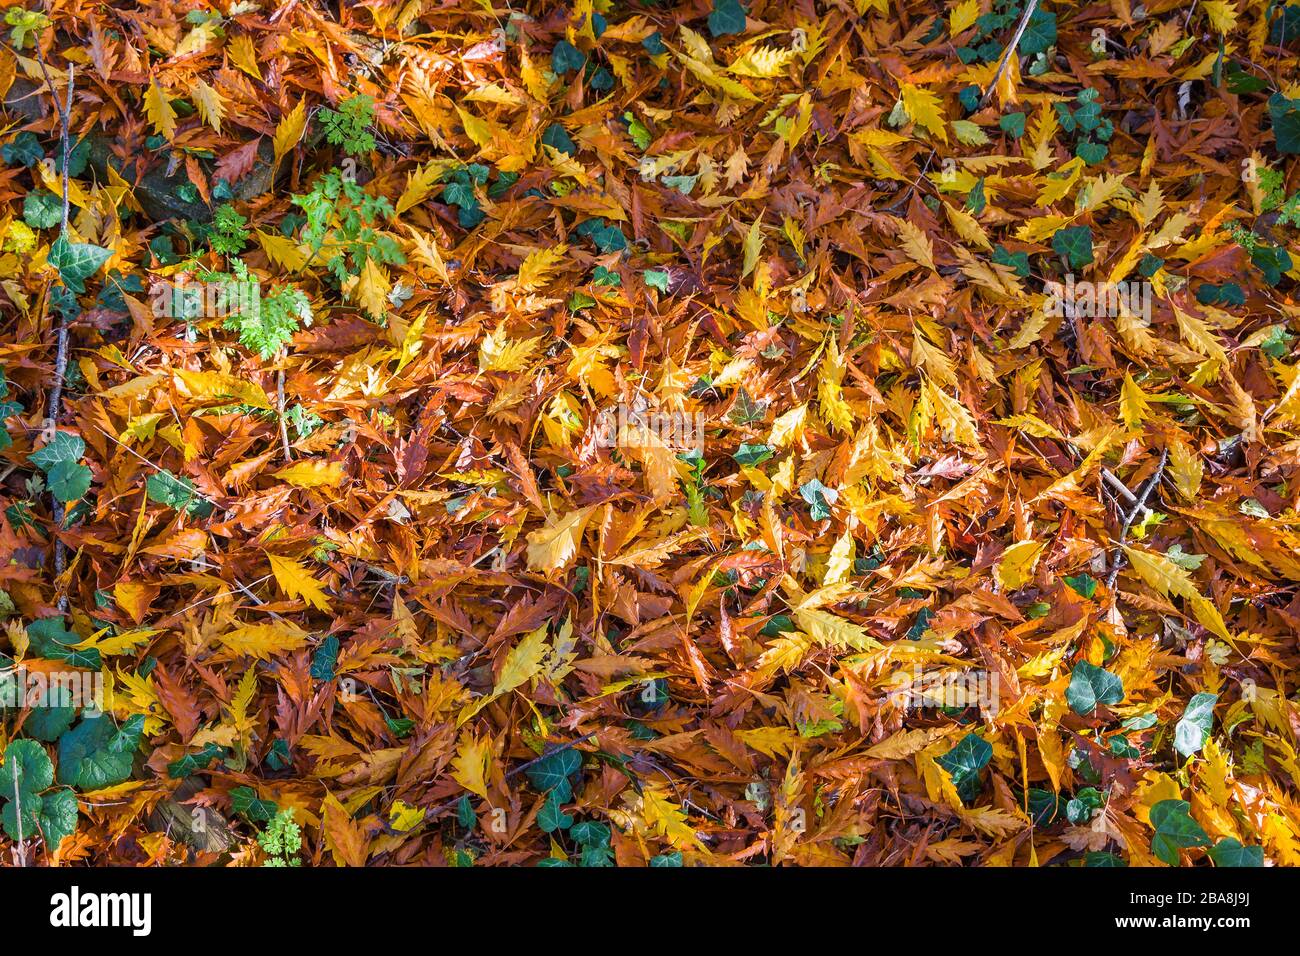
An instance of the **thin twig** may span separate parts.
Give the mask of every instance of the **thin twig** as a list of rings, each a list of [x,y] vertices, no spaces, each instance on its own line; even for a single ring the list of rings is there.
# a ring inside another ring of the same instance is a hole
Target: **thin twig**
[[[279,422],[279,427],[283,457],[286,463],[291,462],[291,454],[285,412],[285,374],[282,366],[277,371],[277,407]]]
[[[1001,60],[989,86],[982,96],[980,102],[981,106],[987,102],[1000,81],[1001,77],[1016,49],[1027,27],[1028,23],[1038,4],[1038,0],[1029,0],[1010,43],[1004,52]]]
[[[1156,471],[1146,484],[1138,498],[1135,506],[1125,518],[1118,541],[1118,550],[1114,556],[1106,584],[1113,598],[1115,584],[1123,564],[1123,546],[1131,525],[1140,513],[1146,510],[1146,502],[1160,482],[1168,460],[1168,448],[1164,448]]]
[[[16,811],[16,822],[18,834],[18,839],[15,845],[15,855],[18,866],[23,867],[27,866],[27,860],[22,821],[21,792],[18,779],[18,760],[16,756],[12,761],[12,772],[14,795]]]

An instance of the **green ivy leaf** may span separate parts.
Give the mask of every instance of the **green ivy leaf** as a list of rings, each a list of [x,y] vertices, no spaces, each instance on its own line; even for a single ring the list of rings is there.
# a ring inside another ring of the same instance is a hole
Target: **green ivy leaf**
[[[1236,838],[1225,838],[1208,850],[1208,855],[1217,867],[1239,868],[1244,867],[1262,867],[1264,863],[1262,846],[1243,846]]]
[[[815,521],[825,520],[831,517],[830,505],[834,503],[838,496],[836,492],[822,484],[818,479],[814,478],[799,488],[800,495],[809,505],[810,518]]]
[[[741,466],[753,467],[773,457],[773,448],[765,443],[742,443],[732,457]]]
[[[744,33],[746,25],[746,9],[736,0],[714,0],[712,10],[707,20],[710,33],[714,37]]]
[[[112,255],[111,250],[96,245],[85,243],[69,243],[65,236],[60,236],[51,246],[46,260],[58,270],[65,286],[74,293],[79,295],[85,292],[84,281],[95,274]]]
[[[968,802],[978,796],[981,784],[980,773],[989,762],[993,752],[991,745],[974,733],[969,733],[948,752],[935,761],[950,774],[953,784],[961,798]]]
[[[272,820],[278,812],[278,805],[271,801],[261,799],[251,787],[241,786],[231,790],[232,807],[235,812],[254,822],[260,821],[264,822]]]
[[[1154,830],[1151,849],[1158,859],[1171,866],[1177,866],[1179,862],[1178,850],[1182,848],[1209,846],[1211,842],[1204,830],[1189,815],[1190,804],[1186,801],[1171,799],[1158,802],[1150,810],[1149,817]]]
[[[57,431],[50,442],[42,448],[28,455],[29,462],[48,474],[60,462],[76,462],[85,454],[85,441],[78,436],[69,432]]]
[[[1045,52],[1057,43],[1057,14],[1037,9],[1031,16],[1022,37],[1019,49],[1020,54],[1035,56]]]
[[[1068,576],[1064,578],[1065,583],[1081,596],[1090,600],[1094,595],[1098,585],[1098,580],[1085,572],[1074,576]]]
[[[1268,99],[1268,109],[1272,121],[1277,149],[1281,153],[1300,153],[1300,99],[1289,99],[1280,93],[1275,93]]]
[[[222,747],[214,743],[208,743],[201,750],[185,755],[179,759],[168,763],[167,767],[168,775],[174,779],[182,779],[200,771],[207,769],[212,760],[222,758],[225,752]]]
[[[42,800],[38,795],[24,793],[22,801],[8,801],[0,813],[4,831],[12,840],[29,839],[38,833],[38,818]],[[18,824],[18,809],[21,804],[22,820],[21,831]]]
[[[1052,239],[1051,246],[1066,262],[1070,269],[1081,269],[1093,262],[1093,241],[1090,226],[1076,226],[1059,229]]]
[[[551,63],[552,72],[561,77],[570,71],[581,71],[586,65],[586,55],[566,40],[560,40],[552,50]]]
[[[8,165],[29,168],[34,166],[44,158],[44,151],[37,136],[29,131],[24,131],[17,134],[13,140],[0,147],[0,158]]]
[[[1201,692],[1194,695],[1189,701],[1181,718],[1175,727],[1175,748],[1179,754],[1188,757],[1200,751],[1209,738],[1213,722],[1213,710],[1219,695]]]
[[[1119,676],[1082,660],[1074,668],[1071,681],[1066,692],[1067,703],[1076,714],[1087,717],[1094,712],[1098,704],[1117,705],[1124,699],[1123,683]]]
[[[50,492],[62,502],[67,503],[81,499],[90,488],[92,477],[91,469],[86,465],[73,461],[60,461],[47,473],[47,481]]]
[[[662,293],[667,295],[669,288],[669,273],[665,270],[647,270],[642,274],[647,287],[656,289]]]
[[[23,725],[23,730],[34,739],[46,742],[54,742],[69,729],[75,717],[76,707],[69,705],[52,705],[46,704],[31,709]]]
[[[528,768],[525,772],[533,786],[541,792],[558,791],[561,800],[566,800],[573,794],[569,778],[580,769],[582,761],[581,753],[571,748],[553,752]]]
[[[211,503],[200,496],[194,483],[187,478],[177,476],[165,469],[147,478],[146,491],[148,499],[179,511],[185,510],[188,514],[202,518],[210,515],[214,509]]]
[[[1024,134],[1026,125],[1026,114],[1023,112],[1014,112],[1002,116],[999,120],[999,126],[1002,131],[1013,138],[1018,139]]]
[[[573,824],[573,816],[564,812],[561,806],[561,798],[556,788],[549,791],[537,818],[539,828],[546,833],[551,833],[558,829],[566,829]]]

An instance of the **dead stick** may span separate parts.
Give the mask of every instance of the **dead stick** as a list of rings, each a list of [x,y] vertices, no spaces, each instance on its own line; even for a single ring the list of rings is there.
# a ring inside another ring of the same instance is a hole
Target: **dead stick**
[[[990,84],[980,100],[981,107],[986,103],[999,83],[1001,77],[1016,49],[1027,27],[1028,22],[1037,6],[1038,0],[1029,0],[1010,43],[1006,49]]]
[[[1118,543],[1120,547],[1119,551],[1115,554],[1107,581],[1107,588],[1113,595],[1114,587],[1123,563],[1123,553],[1122,548],[1131,524],[1141,512],[1146,511],[1146,503],[1150,496],[1161,480],[1168,460],[1168,448],[1162,451],[1161,457],[1155,473],[1142,490],[1135,506],[1125,519],[1122,526]]]

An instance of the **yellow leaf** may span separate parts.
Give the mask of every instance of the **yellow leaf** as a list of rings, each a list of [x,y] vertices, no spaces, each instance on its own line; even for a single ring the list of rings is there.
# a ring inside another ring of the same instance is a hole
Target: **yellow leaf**
[[[1207,0],[1202,5],[1213,28],[1222,35],[1226,35],[1232,31],[1236,25],[1238,18],[1238,13],[1235,5],[1224,0]]]
[[[727,69],[737,75],[758,78],[772,78],[780,75],[797,54],[793,49],[777,47],[755,47],[737,58]]]
[[[386,312],[391,284],[385,271],[374,258],[367,258],[355,288],[355,300],[375,319],[381,319]]]
[[[828,558],[826,571],[822,584],[826,586],[842,582],[847,580],[853,564],[854,544],[851,534],[846,531],[837,540],[832,548]]]
[[[297,487],[308,488],[339,485],[344,480],[344,470],[341,462],[327,462],[316,460],[304,460],[275,472],[275,476],[288,483]]]
[[[423,822],[426,814],[423,809],[396,799],[389,809],[389,822],[392,829],[400,833],[405,833],[412,830]]]
[[[694,830],[687,822],[687,815],[681,807],[669,800],[663,788],[656,784],[646,784],[641,795],[641,809],[645,824],[676,848],[701,850],[705,849]]]
[[[249,33],[238,33],[232,37],[226,47],[227,54],[232,63],[239,69],[251,77],[261,82],[263,78],[256,59],[256,52]]]
[[[567,566],[575,557],[583,530],[594,506],[590,506],[572,512],[527,535],[527,559],[529,568],[535,571],[556,572]]]
[[[427,322],[428,308],[424,308],[408,328],[404,335],[400,350],[399,362],[396,370],[399,374],[420,352],[423,345],[423,335]]]
[[[926,379],[924,393],[932,404],[936,420],[941,427],[943,441],[955,441],[976,450],[980,449],[977,430],[973,418],[961,402],[949,396],[941,389]]]
[[[424,262],[441,282],[447,285],[451,284],[451,278],[448,272],[442,255],[433,239],[424,235],[413,227],[407,228],[418,259]]]
[[[269,559],[274,576],[278,585],[291,598],[301,598],[319,610],[328,611],[330,607],[329,600],[320,583],[314,579],[306,568],[295,560],[270,554]]]
[[[516,285],[520,291],[528,293],[537,291],[546,285],[551,275],[559,266],[563,260],[567,245],[559,244],[552,247],[531,250],[520,265]]]
[[[433,161],[411,172],[408,176],[406,185],[396,204],[395,211],[398,216],[423,201],[431,192],[447,168],[447,163],[439,161]]]
[[[955,37],[974,24],[979,15],[979,0],[964,0],[952,9],[950,13],[950,36]]]
[[[542,341],[542,336],[521,340],[513,340],[508,337],[503,328],[498,328],[484,337],[480,345],[479,366],[482,371],[500,371],[515,372],[523,370]]]
[[[993,247],[985,231],[978,221],[969,213],[950,204],[944,203],[944,210],[950,222],[964,241],[987,251],[992,251]]]
[[[493,690],[493,696],[498,697],[520,686],[529,680],[541,670],[541,665],[548,653],[547,638],[548,625],[544,624],[523,637],[520,641],[507,655]]]
[[[748,746],[770,757],[779,758],[787,756],[798,741],[794,731],[787,727],[760,727],[754,729],[737,731],[735,735]]]
[[[201,117],[217,132],[221,133],[221,123],[224,118],[226,108],[224,100],[218,91],[196,76],[192,81],[192,98]]]
[[[258,687],[257,664],[250,664],[238,685],[230,706],[231,723],[238,734],[243,738],[252,733],[254,722],[248,711],[255,697]]]
[[[904,108],[911,119],[945,144],[948,142],[945,119],[942,112],[942,102],[939,95],[904,82],[900,87],[900,95]]]
[[[1200,457],[1190,445],[1182,442],[1172,442],[1169,446],[1170,455],[1169,460],[1170,473],[1177,491],[1188,500],[1195,500],[1198,495],[1203,476],[1204,467]]]
[[[283,116],[277,126],[272,140],[273,144],[275,161],[277,166],[284,155],[294,148],[301,139],[306,128],[306,105],[305,100],[300,100],[296,106],[287,115]]]
[[[146,115],[156,131],[167,139],[172,140],[175,130],[176,113],[169,100],[155,80],[152,79],[144,96],[144,104]]]
[[[461,738],[456,755],[452,762],[454,779],[467,790],[486,799],[488,795],[486,780],[492,748],[492,742],[490,737],[479,738],[471,734],[466,734]]]
[[[822,415],[829,426],[844,433],[850,433],[854,423],[854,414],[851,408],[843,398],[841,385],[845,370],[842,358],[839,353],[836,340],[833,336],[829,341],[824,359],[819,372],[818,383],[818,400]]]
[[[259,229],[255,234],[264,252],[272,263],[290,272],[297,272],[307,264],[308,254],[292,239],[278,234],[261,232]]]
[[[1145,394],[1132,378],[1131,374],[1126,373],[1121,389],[1120,404],[1120,413],[1126,427],[1132,429],[1146,420],[1150,413],[1150,407]]]
[[[1232,638],[1217,607],[1200,593],[1187,570],[1163,555],[1143,551],[1124,545],[1123,550],[1133,567],[1146,583],[1164,596],[1177,596],[1186,600],[1200,623],[1217,636],[1231,643]]]
[[[244,625],[219,637],[218,641],[237,656],[250,656],[260,660],[267,660],[273,655],[301,649],[306,646],[308,634],[287,621],[276,621],[269,623]]]
[[[921,228],[909,221],[895,217],[892,219],[898,228],[900,245],[909,258],[932,271],[937,271],[933,256],[933,246],[929,237]]]
[[[747,277],[757,264],[763,245],[763,237],[761,229],[761,217],[755,219],[747,233],[743,246],[743,257],[742,278]]]
[[[266,393],[255,383],[235,376],[214,372],[198,372],[175,368],[173,372],[175,386],[180,394],[200,402],[212,402],[224,404],[241,403],[269,410],[272,405]]]
[[[1031,580],[1033,571],[1045,546],[1043,542],[1027,540],[1012,545],[1005,550],[996,568],[997,579],[1003,588],[1009,590],[1016,590]]]
[[[491,145],[493,140],[493,126],[485,120],[463,109],[457,103],[456,110],[461,119],[466,134],[478,147],[486,147]]]
[[[869,650],[880,646],[879,642],[874,639],[860,626],[823,610],[814,608],[794,611],[794,620],[798,627],[815,641],[823,646],[840,649],[849,648],[857,650]]]

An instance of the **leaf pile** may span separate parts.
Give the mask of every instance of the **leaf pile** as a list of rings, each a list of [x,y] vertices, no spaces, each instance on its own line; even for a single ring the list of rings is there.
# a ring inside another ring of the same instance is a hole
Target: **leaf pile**
[[[843,865],[1299,865],[1300,309],[1300,5],[1258,0],[1038,3],[1014,51],[1019,0],[823,0],[325,2],[29,0],[7,7],[0,65],[0,299],[4,324],[0,590],[2,705],[4,853],[59,864]],[[32,697],[33,678],[73,674],[95,683],[103,706]],[[698,426],[698,443],[669,441],[627,408]]]

